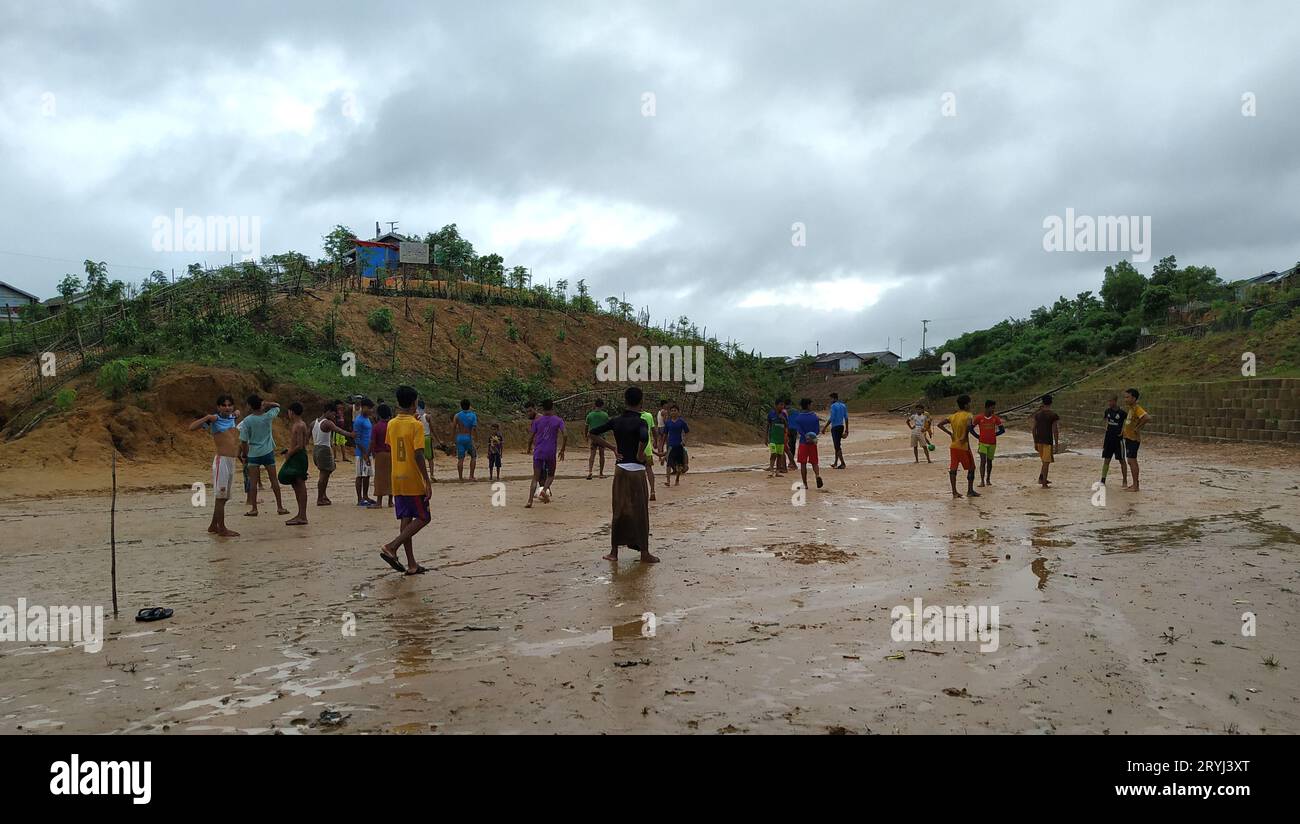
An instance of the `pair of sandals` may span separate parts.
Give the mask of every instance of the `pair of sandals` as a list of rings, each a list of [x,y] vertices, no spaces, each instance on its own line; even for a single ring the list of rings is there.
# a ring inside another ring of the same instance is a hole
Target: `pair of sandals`
[[[134,620],[142,622],[148,622],[170,618],[174,613],[173,609],[158,607],[150,607],[139,610]]]
[[[394,557],[388,555],[381,550],[379,553],[382,559],[393,569],[406,575],[422,574],[428,571],[425,567],[417,564],[415,571],[411,572]]]

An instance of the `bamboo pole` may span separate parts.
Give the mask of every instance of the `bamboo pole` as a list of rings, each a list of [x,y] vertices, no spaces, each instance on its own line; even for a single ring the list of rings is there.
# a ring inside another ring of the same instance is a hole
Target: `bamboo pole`
[[[117,488],[116,481],[116,445],[111,443],[112,453],[112,500],[110,514],[111,569],[111,587],[114,618],[118,617],[118,602],[116,568],[115,517]]]

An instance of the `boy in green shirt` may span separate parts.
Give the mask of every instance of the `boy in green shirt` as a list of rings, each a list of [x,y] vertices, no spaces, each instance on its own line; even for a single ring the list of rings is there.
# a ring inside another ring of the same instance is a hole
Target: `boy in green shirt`
[[[599,477],[604,478],[605,453],[592,439],[590,431],[605,424],[609,419],[609,415],[604,409],[604,400],[598,397],[594,402],[594,407],[586,416],[585,423],[584,436],[588,442],[590,449],[587,480],[593,479],[592,471],[598,452],[599,454]]]

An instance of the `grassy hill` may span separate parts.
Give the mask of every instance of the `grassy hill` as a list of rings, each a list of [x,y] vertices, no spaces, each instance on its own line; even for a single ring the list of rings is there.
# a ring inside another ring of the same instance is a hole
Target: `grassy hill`
[[[968,332],[935,348],[934,352],[954,354],[956,374],[918,373],[908,368],[875,370],[862,376],[853,395],[859,399],[940,398],[966,393],[992,394],[1020,399],[1082,378],[1109,364],[1115,364],[1084,384],[1129,385],[1240,378],[1243,352],[1255,354],[1257,377],[1300,377],[1300,288],[1245,289],[1221,281],[1210,267],[1177,267],[1174,257],[1162,259],[1149,279],[1125,263],[1107,268],[1099,298],[1089,291],[1034,310],[1027,319],[1007,319],[987,329]],[[937,357],[928,365],[938,370]]]

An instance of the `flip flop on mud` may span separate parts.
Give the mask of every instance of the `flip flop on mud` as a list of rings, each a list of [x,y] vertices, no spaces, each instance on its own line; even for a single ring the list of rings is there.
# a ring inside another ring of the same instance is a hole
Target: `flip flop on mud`
[[[136,616],[135,621],[148,622],[169,618],[175,613],[171,608],[154,607],[140,609]]]
[[[379,553],[385,562],[396,571],[405,573],[406,569],[395,556],[390,556],[381,550]]]
[[[418,565],[414,571],[404,571],[404,574],[410,576],[408,575],[423,574],[429,571],[421,565],[416,564]]]

